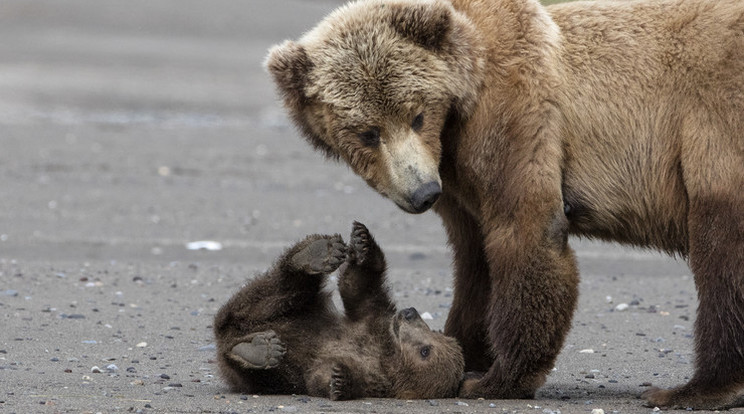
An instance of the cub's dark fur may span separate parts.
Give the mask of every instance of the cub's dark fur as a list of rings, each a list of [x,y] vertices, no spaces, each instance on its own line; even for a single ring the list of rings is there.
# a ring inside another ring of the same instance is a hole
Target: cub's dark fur
[[[383,253],[364,225],[355,222],[349,246],[344,245],[340,236],[311,235],[287,250],[270,270],[253,280],[238,292],[223,306],[215,317],[214,330],[217,341],[219,366],[224,378],[234,391],[256,393],[305,394],[338,400],[368,397],[427,398],[456,396],[464,368],[462,350],[454,339],[432,331],[413,308],[397,311],[385,285],[386,264]],[[343,264],[337,285],[346,311],[342,316],[334,309],[328,292],[322,291],[327,275]]]

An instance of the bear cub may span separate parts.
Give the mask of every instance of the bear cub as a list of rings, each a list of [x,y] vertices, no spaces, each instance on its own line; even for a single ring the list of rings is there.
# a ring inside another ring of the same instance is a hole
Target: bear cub
[[[464,369],[464,360],[461,348],[455,339],[431,330],[413,307],[397,311],[386,286],[386,264],[383,252],[363,224],[354,222],[349,245],[345,245],[340,236],[312,235],[287,250],[270,270],[251,281],[233,296],[217,313],[214,323],[219,365],[222,375],[233,391],[251,393],[302,394],[340,400],[370,397],[391,397],[404,399],[456,397]],[[330,292],[322,291],[327,276],[340,267],[338,287],[345,313],[341,315],[332,304]]]

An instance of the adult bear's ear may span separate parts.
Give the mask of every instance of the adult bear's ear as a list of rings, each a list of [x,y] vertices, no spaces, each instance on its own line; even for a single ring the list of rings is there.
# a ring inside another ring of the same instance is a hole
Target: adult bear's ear
[[[312,67],[312,63],[308,57],[304,47],[292,41],[288,40],[283,43],[272,47],[266,60],[265,66],[273,78],[284,98],[286,103],[290,106],[296,107],[305,102],[306,98],[305,89],[307,82],[307,76]]]
[[[452,25],[451,9],[446,5],[438,1],[416,4],[399,4],[391,6],[393,9],[391,15],[391,25],[400,35],[409,39],[427,49],[435,51],[440,50],[444,44]]]

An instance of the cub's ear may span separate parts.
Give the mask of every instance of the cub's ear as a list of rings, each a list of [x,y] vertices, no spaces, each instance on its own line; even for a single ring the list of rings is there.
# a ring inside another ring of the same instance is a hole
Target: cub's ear
[[[303,103],[306,100],[305,89],[307,82],[307,76],[312,67],[312,63],[309,59],[304,48],[301,45],[289,40],[270,49],[269,54],[265,62],[265,66],[273,78],[288,105],[297,106]]]
[[[401,4],[393,5],[391,16],[391,26],[402,36],[408,38],[427,49],[436,51],[441,49],[451,28],[452,22],[451,10],[448,6],[438,1],[434,1],[420,4]]]

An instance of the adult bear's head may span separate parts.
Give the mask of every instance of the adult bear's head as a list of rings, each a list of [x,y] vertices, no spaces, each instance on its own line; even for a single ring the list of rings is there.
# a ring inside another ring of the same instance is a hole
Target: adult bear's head
[[[287,41],[271,49],[266,65],[281,93],[290,116],[311,144],[333,158],[341,158],[372,187],[407,212],[420,214],[432,206],[441,192],[439,165],[441,154],[440,136],[447,116],[452,110],[466,116],[475,106],[477,91],[481,83],[484,54],[472,23],[445,0],[361,0],[337,9],[297,42]]]

